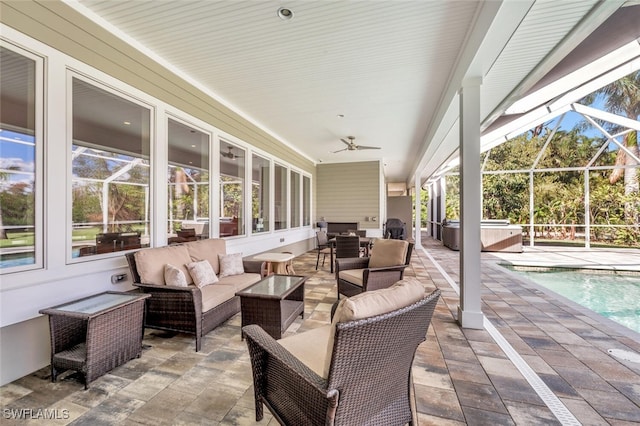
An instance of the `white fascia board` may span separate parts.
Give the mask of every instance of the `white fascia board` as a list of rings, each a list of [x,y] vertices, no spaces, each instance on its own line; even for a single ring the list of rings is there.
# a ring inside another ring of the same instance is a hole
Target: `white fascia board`
[[[610,53],[576,70],[517,101],[505,110],[505,114],[519,114],[524,113],[557,97],[591,80],[608,72],[613,68],[637,58],[640,54],[640,46],[637,40],[635,40]]]
[[[435,171],[441,164],[433,165],[434,161],[433,153],[448,145],[442,141],[450,132],[452,123],[457,122],[458,92],[464,79],[471,77],[478,77],[483,78],[488,72],[534,3],[534,0],[525,0],[521,1],[500,1],[484,2],[476,17],[474,24],[466,39],[464,49],[459,56],[444,93],[439,102],[437,111],[428,127],[421,150],[418,154],[415,166],[409,175],[411,179],[417,174],[425,175],[425,168]],[[457,147],[457,142],[455,148],[446,154],[443,158],[448,158]],[[452,108],[456,108],[456,115],[451,117]]]
[[[640,56],[610,71],[567,93],[548,104],[548,108],[552,111],[578,101],[586,96],[615,81],[640,69]],[[639,56],[640,54],[640,45],[639,47]]]

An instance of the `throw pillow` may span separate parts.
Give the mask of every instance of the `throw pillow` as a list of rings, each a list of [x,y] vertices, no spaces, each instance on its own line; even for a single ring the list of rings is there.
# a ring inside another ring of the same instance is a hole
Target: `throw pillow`
[[[199,289],[207,285],[212,284],[218,281],[218,278],[215,273],[210,263],[206,259],[201,261],[193,262],[187,264],[186,266],[195,284]]]
[[[235,275],[239,275],[244,273],[244,268],[243,264],[242,253],[224,254],[218,254],[220,266],[220,272],[219,277],[222,277]]]
[[[164,264],[164,277],[166,285],[170,286],[187,287],[188,285],[186,277],[182,270],[170,264]]]

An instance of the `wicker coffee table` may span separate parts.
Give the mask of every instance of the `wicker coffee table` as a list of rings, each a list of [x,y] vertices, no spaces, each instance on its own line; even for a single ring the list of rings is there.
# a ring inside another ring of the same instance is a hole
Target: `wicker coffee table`
[[[304,276],[275,274],[266,277],[257,283],[235,294],[240,297],[241,305],[242,326],[253,324],[259,325],[275,339],[280,339],[284,331],[291,325],[298,315],[304,316],[304,283],[308,277]]]

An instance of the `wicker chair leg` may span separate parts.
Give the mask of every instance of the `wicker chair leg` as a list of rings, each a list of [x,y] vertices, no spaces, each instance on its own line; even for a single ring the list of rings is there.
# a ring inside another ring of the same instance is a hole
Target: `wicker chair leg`
[[[199,352],[201,349],[201,336],[198,334],[196,334],[196,352]]]
[[[256,399],[255,402],[256,422],[258,422],[262,420],[264,416],[263,410],[264,408],[262,402],[258,399]]]

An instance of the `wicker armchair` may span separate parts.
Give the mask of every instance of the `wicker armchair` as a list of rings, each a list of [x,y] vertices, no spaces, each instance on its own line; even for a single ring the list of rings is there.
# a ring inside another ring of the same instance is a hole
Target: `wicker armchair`
[[[337,311],[333,324],[276,341],[257,325],[243,327],[249,349],[252,365],[257,422],[263,418],[263,403],[282,425],[394,425],[415,424],[415,414],[412,408],[412,391],[411,368],[418,345],[424,341],[439,295],[439,289],[425,297],[423,288],[415,301],[395,309],[364,318],[345,321],[340,320]],[[327,343],[328,365],[323,370],[304,357],[294,353],[284,343],[291,339],[297,339],[299,345],[316,354],[323,351],[322,344]],[[317,336],[326,330],[328,337],[324,341]],[[369,292],[360,296],[377,293]],[[350,302],[353,298],[341,302]]]
[[[349,297],[367,291],[388,287],[403,278],[405,268],[409,265],[414,245],[408,242],[399,240],[377,240],[373,246],[370,257],[336,259],[335,263],[336,267],[335,272],[339,298],[341,294]]]

